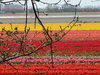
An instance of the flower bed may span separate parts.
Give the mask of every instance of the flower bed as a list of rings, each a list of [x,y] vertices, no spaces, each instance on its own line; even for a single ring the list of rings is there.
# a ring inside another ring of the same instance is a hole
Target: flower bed
[[[64,36],[62,40],[98,40],[100,37],[100,33],[99,35],[100,31],[100,30],[71,30],[68,34]],[[27,36],[28,38],[32,39],[39,40],[44,38],[44,35],[42,31],[30,31]],[[52,33],[53,34],[58,32],[58,30],[53,30]],[[3,37],[7,37],[4,35],[0,36]],[[67,30],[64,31],[67,32]],[[22,32],[24,31],[19,31]],[[21,35],[20,33],[19,36]],[[1,34],[1,30],[0,32]]]
[[[90,74],[94,75],[92,74],[97,75],[99,75],[100,73],[100,64],[93,65],[89,64],[91,65],[87,64],[89,65],[84,64],[80,65],[81,64],[58,64],[60,65],[54,64],[54,68],[51,68],[52,65],[48,64],[41,65],[37,64],[33,65],[32,64],[28,66],[23,65],[21,64],[17,65],[13,65],[14,67],[14,68],[6,64],[2,65],[0,65],[1,69],[0,67],[0,74],[3,75],[10,74],[11,75],[15,74],[16,75],[20,74],[23,75],[27,74],[30,75],[34,74],[37,75],[43,74],[44,75],[48,75],[46,74],[51,75],[56,75],[54,74],[58,75],[56,74],[62,75],[60,74],[67,75],[65,74],[70,75],[76,74],[77,75],[84,74],[82,75],[86,74],[90,75],[88,74],[92,75]]]
[[[96,40],[97,38],[97,41],[100,37],[100,33],[99,35],[100,31],[100,30],[72,30],[66,35],[65,36],[62,40]],[[39,33],[32,39],[38,40],[43,38],[44,36],[42,33],[44,32],[40,31],[30,31],[28,35],[28,38],[33,37],[34,34],[37,33]],[[59,32],[57,30],[53,30],[52,33]],[[64,31],[67,32],[67,30]]]
[[[53,47],[54,55],[61,55],[68,56],[66,55],[70,56],[72,55],[75,56],[99,56],[100,54],[100,40],[90,40],[92,41],[88,40],[86,41],[60,41],[53,44]],[[20,48],[20,44],[18,43],[11,42],[7,41],[3,41],[8,44],[6,47],[2,47],[2,43],[0,46],[0,51],[6,51],[15,52],[19,50]],[[45,47],[41,49],[36,53],[39,55],[50,55],[50,47],[48,46],[49,47]],[[41,45],[41,42],[39,41],[27,41],[25,42],[24,41],[23,47],[24,45],[25,44],[30,44],[30,46],[37,47]],[[25,49],[29,50],[31,49],[27,48]],[[10,50],[9,47],[10,47],[12,46],[12,47]]]
[[[50,50],[49,46],[41,49],[42,50],[37,51],[38,55],[39,56],[48,54],[47,55],[47,57],[32,57],[32,56],[36,56],[32,54],[31,57],[29,56],[16,58],[16,59],[8,61],[13,65],[4,64],[0,64],[0,75],[26,75],[24,74],[33,75],[41,75],[39,74],[46,75],[77,75],[99,75],[100,73],[100,57],[86,57],[84,56],[89,55],[95,56],[98,55],[100,56],[100,42],[99,40],[95,40],[89,41],[89,40],[87,41],[60,41],[53,44],[54,58],[54,68],[51,68],[52,66],[51,58],[48,56],[50,51]],[[20,46],[20,45],[21,44],[7,41],[3,41],[8,44],[4,49],[1,44],[0,47],[0,51],[5,51],[3,50],[10,51],[16,52]],[[26,44],[31,44],[29,45],[37,47],[42,43],[39,41],[27,41],[23,43]],[[67,56],[68,55],[73,55],[73,57],[62,57],[63,55]],[[84,57],[74,57],[79,55],[81,54],[82,56],[82,53]],[[11,46],[15,48],[12,48],[14,49],[8,50],[10,45]],[[21,64],[18,63],[21,62]],[[58,55],[60,56],[57,56]]]
[[[99,75],[100,73],[100,64],[94,64],[96,65],[90,64],[54,64],[54,68],[50,67],[53,66],[49,64],[45,64],[41,65],[37,64],[32,65],[32,64],[27,66],[22,64],[12,65],[12,66],[5,64],[1,65],[0,64],[1,69],[0,67],[0,74],[3,75],[8,75],[6,74],[15,75],[19,75],[19,74],[23,75],[27,74],[30,75],[34,75],[32,74],[37,75],[41,75],[39,74],[46,75],[62,75],[60,74],[65,75],[80,75],[80,74],[84,75],[88,74],[86,75]],[[12,67],[13,66],[15,67]]]
[[[57,64],[62,63],[70,64],[68,63],[80,64],[84,64],[82,63],[87,64],[94,63],[92,64],[100,63],[100,57],[66,57],[56,56],[58,57],[53,57],[53,61],[55,64],[59,63]],[[42,64],[40,63],[44,64],[45,63],[46,64],[51,63],[51,57],[47,56],[43,57],[35,57],[27,56],[25,57],[21,57],[8,61],[11,62],[17,62],[26,63],[30,63],[30,62],[34,64],[39,63],[37,64]]]

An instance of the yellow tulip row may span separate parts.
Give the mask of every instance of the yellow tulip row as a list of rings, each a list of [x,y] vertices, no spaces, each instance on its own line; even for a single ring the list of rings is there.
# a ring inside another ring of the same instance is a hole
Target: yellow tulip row
[[[43,23],[46,29],[51,30],[63,30],[65,27],[65,30],[70,30],[68,29],[75,30],[100,30],[100,23],[70,23],[72,24],[68,23]],[[0,24],[0,30],[1,32],[2,28],[5,28],[7,30],[15,30],[13,29],[17,27],[19,31],[23,31],[25,27],[25,23],[16,23],[14,24]],[[27,26],[27,30],[29,27],[31,31],[37,30],[41,30],[39,31],[43,30],[43,29],[39,23],[36,23],[36,27],[34,23],[28,23]]]

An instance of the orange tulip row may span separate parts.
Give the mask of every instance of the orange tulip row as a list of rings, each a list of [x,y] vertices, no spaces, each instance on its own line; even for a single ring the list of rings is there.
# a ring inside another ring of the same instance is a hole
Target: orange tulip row
[[[56,64],[52,65],[55,67],[53,69],[51,64],[39,64],[41,65],[37,64],[31,65],[33,64],[28,65],[18,64],[10,66],[10,65],[5,64],[1,65],[0,65],[1,69],[0,67],[0,75],[8,75],[6,74],[15,75],[20,75],[18,74],[23,75],[82,75],[80,74],[85,75],[99,75],[100,73],[100,64]]]

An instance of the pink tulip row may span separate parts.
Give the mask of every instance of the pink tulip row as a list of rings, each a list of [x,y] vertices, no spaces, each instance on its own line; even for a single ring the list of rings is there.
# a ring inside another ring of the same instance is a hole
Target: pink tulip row
[[[97,62],[100,61],[100,57],[67,57],[55,56],[57,57],[53,57],[53,62],[57,63],[68,62],[75,61],[77,63],[82,62],[80,61],[85,62],[89,62],[87,63],[92,62]],[[43,63],[41,62],[46,63],[50,63],[51,61],[51,57],[47,56],[43,57],[31,57],[27,56],[25,57],[21,57],[8,61],[11,62],[22,62],[22,63],[27,62],[31,62],[38,63],[36,62],[40,63],[38,62]],[[99,63],[100,63],[100,62],[99,62]]]
[[[71,30],[67,35],[66,34],[64,39],[76,39],[74,38],[79,39],[87,39],[90,38],[88,39],[92,38],[90,39],[99,38],[100,36],[99,32],[100,34],[100,30]],[[37,31],[39,32],[39,36],[38,34],[35,38],[36,40],[38,38],[39,39],[44,37],[44,34],[43,36],[42,31]],[[29,38],[33,36],[34,33],[36,33],[36,31],[30,31],[28,35]],[[53,30],[53,33],[58,32],[57,30]],[[66,31],[67,31],[67,30],[66,29]]]

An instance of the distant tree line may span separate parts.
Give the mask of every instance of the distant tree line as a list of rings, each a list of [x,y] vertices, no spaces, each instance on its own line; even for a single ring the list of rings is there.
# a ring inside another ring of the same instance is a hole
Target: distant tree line
[[[0,13],[23,13],[24,11],[24,7],[20,5],[16,4],[1,5],[0,3],[1,7],[0,5]]]
[[[60,6],[58,5],[49,5],[44,8],[40,8],[38,9],[40,13],[44,12],[51,13],[55,13],[59,12],[57,13],[70,12],[74,12],[75,11],[73,6],[69,6],[65,4],[61,5]],[[17,4],[3,5],[0,4],[0,13],[24,13],[25,11],[23,6]],[[89,6],[85,7],[77,7],[77,12],[100,12],[100,8],[98,7]],[[34,13],[33,12],[32,8],[29,8],[28,12],[30,13]]]
[[[75,9],[73,6],[68,6],[64,4],[65,5],[60,6],[56,6],[55,4],[55,6],[51,5],[48,5],[44,10],[47,12],[75,12],[74,8]],[[100,8],[98,7],[89,6],[85,7],[77,7],[77,12],[100,12]]]
[[[48,6],[44,8],[40,8],[39,11],[42,12],[52,13],[56,13],[59,12],[57,13],[61,12],[59,13],[68,12],[75,12],[75,8],[72,6],[68,6],[65,4],[61,6],[55,5],[48,5]],[[88,7],[77,7],[77,12],[100,12],[100,7],[86,6]],[[32,13],[32,8],[31,9],[30,7],[29,12]]]

